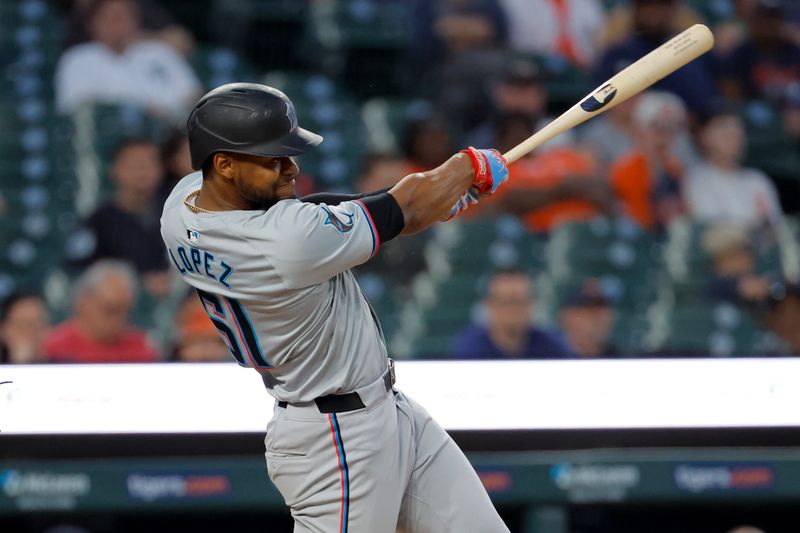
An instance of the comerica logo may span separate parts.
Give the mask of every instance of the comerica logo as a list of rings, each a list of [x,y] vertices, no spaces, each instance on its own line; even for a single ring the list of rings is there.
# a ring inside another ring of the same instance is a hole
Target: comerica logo
[[[639,484],[640,478],[639,469],[634,465],[581,465],[561,464],[554,466],[551,470],[551,478],[559,488],[566,490],[584,487],[613,487],[630,488]]]
[[[5,495],[12,498],[24,496],[78,496],[88,494],[91,488],[91,481],[89,475],[82,473],[25,472],[15,470],[0,471],[0,488]]]

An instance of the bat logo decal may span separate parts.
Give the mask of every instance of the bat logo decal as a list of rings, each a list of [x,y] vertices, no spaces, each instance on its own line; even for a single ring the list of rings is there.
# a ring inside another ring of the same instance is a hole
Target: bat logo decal
[[[592,112],[600,110],[613,100],[617,93],[616,87],[609,83],[600,88],[580,103],[580,107],[587,112]]]

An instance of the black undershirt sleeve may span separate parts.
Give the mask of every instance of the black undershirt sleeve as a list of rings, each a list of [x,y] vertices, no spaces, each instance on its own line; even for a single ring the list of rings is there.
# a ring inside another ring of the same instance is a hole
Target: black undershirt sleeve
[[[387,242],[397,236],[404,228],[404,219],[402,210],[393,196],[387,192],[391,189],[387,187],[376,191],[358,194],[316,193],[302,197],[299,201],[317,204],[323,203],[331,205],[335,205],[347,201],[360,200],[368,210],[377,230],[381,243]]]
[[[394,197],[386,191],[378,194],[365,196],[361,201],[367,209],[372,218],[380,238],[380,242],[384,243],[399,235],[404,228],[404,216],[401,208]]]

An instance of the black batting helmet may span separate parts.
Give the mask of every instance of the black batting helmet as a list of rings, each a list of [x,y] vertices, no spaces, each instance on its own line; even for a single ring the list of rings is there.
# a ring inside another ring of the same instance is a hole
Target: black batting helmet
[[[209,156],[220,151],[245,154],[281,157],[299,155],[318,145],[322,140],[321,136],[299,127],[293,104],[285,94],[278,90],[265,85],[249,83],[230,83],[216,88],[202,97],[191,112],[187,122],[187,129],[192,167],[196,170],[200,169]]]

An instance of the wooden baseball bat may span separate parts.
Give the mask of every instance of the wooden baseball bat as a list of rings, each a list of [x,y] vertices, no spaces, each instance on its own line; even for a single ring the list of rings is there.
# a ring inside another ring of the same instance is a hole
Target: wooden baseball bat
[[[714,37],[708,27],[702,24],[696,24],[633,63],[608,80],[578,103],[521,143],[507,152],[504,156],[509,164],[514,162],[561,133],[582,123],[592,117],[608,110],[623,102],[711,49],[714,43]]]

